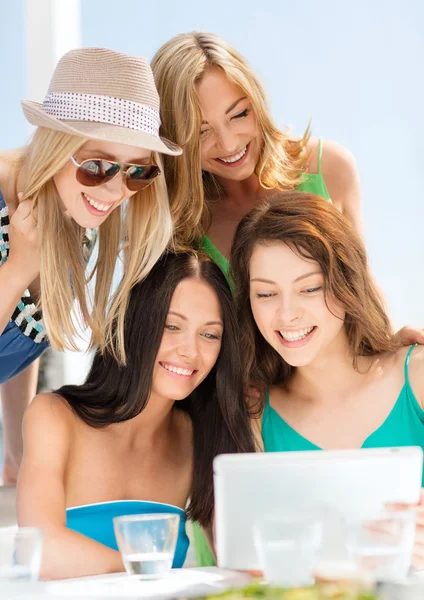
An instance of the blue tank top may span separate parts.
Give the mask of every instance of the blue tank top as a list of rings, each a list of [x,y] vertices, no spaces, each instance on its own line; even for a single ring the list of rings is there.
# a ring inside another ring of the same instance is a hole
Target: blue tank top
[[[364,441],[362,448],[381,448],[395,446],[419,446],[424,449],[424,411],[421,407],[411,387],[408,372],[409,360],[415,345],[409,348],[404,362],[404,384],[392,409],[383,423],[372,433]],[[322,449],[300,434],[288,424],[270,404],[268,391],[267,391],[262,423],[262,435],[265,452],[318,450]],[[423,474],[423,486],[424,484],[424,472]]]
[[[36,308],[27,289],[23,295],[5,329],[0,335],[0,384],[4,383],[22,371],[45,351],[49,345],[41,315]],[[3,196],[0,190],[0,267],[8,259],[9,245],[9,221],[8,210]],[[0,292],[0,303],[1,301],[1,290]]]
[[[186,531],[186,519],[184,510],[176,506],[154,502],[146,501],[124,500],[99,503],[70,508],[66,509],[66,523],[67,527],[115,550],[118,550],[112,519],[119,516],[152,513],[156,514],[165,513],[180,514],[179,533],[173,563],[173,568],[181,568],[184,563],[189,545],[189,541]]]

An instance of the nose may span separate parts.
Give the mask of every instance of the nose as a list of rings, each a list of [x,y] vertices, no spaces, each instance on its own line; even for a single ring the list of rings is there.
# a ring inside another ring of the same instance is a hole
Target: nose
[[[181,342],[177,349],[178,355],[187,360],[192,360],[197,357],[198,353],[197,340],[195,335],[187,334]]]
[[[125,174],[118,172],[113,179],[103,185],[102,187],[107,190],[111,197],[111,199],[116,200],[117,197],[121,197],[128,193],[125,183],[126,179]]]
[[[301,318],[303,314],[303,310],[301,306],[298,301],[294,298],[285,297],[281,299],[281,301],[277,313],[277,319],[280,326],[284,325],[287,326],[295,324],[297,320]]]
[[[229,155],[236,152],[238,139],[236,134],[229,128],[223,126],[218,133],[219,146],[222,150],[224,155]]]

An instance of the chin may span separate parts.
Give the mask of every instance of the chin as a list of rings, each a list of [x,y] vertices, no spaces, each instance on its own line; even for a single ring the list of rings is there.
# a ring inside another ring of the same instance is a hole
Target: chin
[[[290,350],[286,349],[282,352],[281,349],[274,348],[279,354],[284,361],[289,365],[293,367],[302,367],[310,365],[316,358],[316,354],[306,349],[300,348]]]
[[[95,229],[99,227],[105,220],[105,218],[101,219],[99,218],[95,218],[88,216],[84,218],[74,218],[74,219],[80,227],[87,229]]]

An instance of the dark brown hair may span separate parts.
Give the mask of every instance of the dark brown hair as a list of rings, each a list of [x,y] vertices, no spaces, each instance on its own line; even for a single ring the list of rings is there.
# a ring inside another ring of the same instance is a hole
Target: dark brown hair
[[[389,319],[370,275],[365,248],[360,238],[348,220],[328,201],[308,193],[288,191],[276,193],[244,217],[237,228],[231,252],[230,270],[235,286],[238,322],[241,330],[241,346],[244,372],[249,375],[249,383],[263,387],[287,382],[294,371],[266,341],[258,330],[250,307],[250,282],[249,265],[252,254],[257,244],[284,243],[301,257],[315,260],[320,266],[324,276],[326,300],[334,300],[345,312],[345,326],[355,368],[358,356],[368,356],[397,349],[400,345],[394,340]]]
[[[202,383],[185,399],[175,403],[175,408],[189,413],[193,424],[194,466],[190,504],[187,511],[188,516],[206,526],[210,522],[213,512],[213,474],[212,463],[215,456],[222,453],[251,452],[255,450],[245,398],[239,348],[238,330],[233,299],[227,282],[219,267],[206,256],[189,253],[167,253],[161,258],[146,278],[132,289],[125,317],[124,337],[127,362],[125,366],[118,363],[110,350],[96,353],[91,369],[84,384],[79,386],[64,386],[55,392],[65,398],[75,413],[90,426],[100,428],[115,423],[132,419],[143,411],[150,397],[154,367],[161,342],[171,300],[177,285],[186,278],[195,278],[208,284],[217,294],[221,308],[224,326],[220,353],[214,367]]]

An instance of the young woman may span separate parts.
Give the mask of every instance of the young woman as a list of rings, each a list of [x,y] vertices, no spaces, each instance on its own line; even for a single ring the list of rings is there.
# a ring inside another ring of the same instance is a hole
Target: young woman
[[[41,527],[45,531],[42,577],[59,578],[123,570],[112,528],[112,517],[122,514],[178,511],[182,521],[174,566],[182,566],[188,545],[184,527],[185,507],[190,499],[186,515],[206,528],[210,526],[213,510],[212,459],[218,453],[254,450],[244,394],[235,313],[231,292],[220,270],[209,258],[189,254],[165,254],[146,278],[132,289],[125,319],[124,338],[127,366],[119,365],[109,349],[97,353],[85,385],[63,387],[54,393],[38,395],[28,408],[24,421],[24,455],[19,476],[17,505],[19,525]]]
[[[347,150],[334,143],[310,138],[307,130],[301,139],[293,139],[288,131],[280,131],[272,121],[263,88],[245,59],[224,40],[213,34],[201,32],[176,35],[156,52],[151,65],[161,99],[162,132],[184,147],[184,154],[174,161],[164,160],[165,172],[171,201],[176,217],[177,231],[184,240],[201,243],[216,262],[226,271],[233,235],[240,219],[275,190],[299,189],[315,193],[333,202],[341,212],[347,215],[358,231],[362,230],[359,181],[353,158]]]
[[[161,173],[159,153],[174,155],[182,153],[178,147],[159,136],[159,99],[150,68],[146,60],[99,48],[86,48],[70,51],[59,61],[43,104],[27,101],[23,103],[24,115],[37,128],[28,147],[0,155],[0,381],[5,433],[5,483],[15,482],[22,449],[20,430],[23,410],[35,393],[37,374],[36,359],[50,343],[55,349],[76,348],[77,327],[71,312],[76,300],[80,322],[93,330],[93,345],[112,348],[120,361],[125,362],[123,343],[123,321],[130,288],[147,274],[166,248],[172,234],[172,219],[164,179]],[[117,257],[123,245],[125,253],[124,277],[114,299],[110,298],[112,279]],[[86,276],[86,262],[96,235],[99,239],[99,252],[94,272]],[[96,275],[95,293],[91,310],[87,292],[87,281]],[[113,337],[110,326],[116,319],[116,329]],[[120,209],[127,199],[125,210]]]
[[[257,425],[265,451],[281,451],[402,446],[424,446],[424,347],[401,347],[394,337],[383,305],[370,277],[365,249],[357,233],[346,218],[329,203],[313,195],[296,192],[281,193],[258,207],[242,220],[237,229],[231,255],[231,273],[234,278],[244,371],[249,377],[249,384],[260,390]],[[421,567],[424,563],[424,498],[418,509],[415,563]]]

